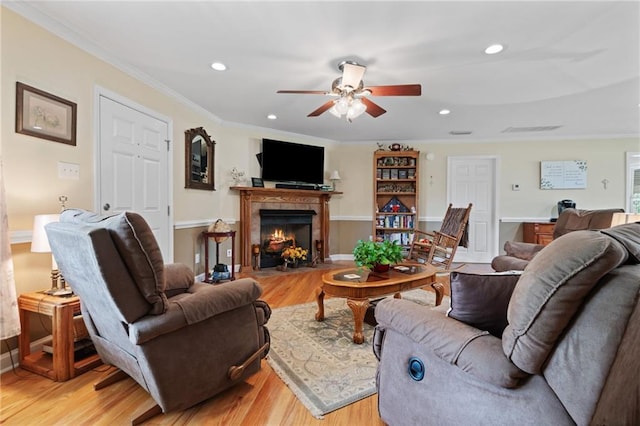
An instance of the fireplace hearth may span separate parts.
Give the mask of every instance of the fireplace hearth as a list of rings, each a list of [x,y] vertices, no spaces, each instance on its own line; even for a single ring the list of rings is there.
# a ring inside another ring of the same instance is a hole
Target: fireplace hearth
[[[259,213],[260,217],[260,268],[267,268],[277,266],[282,264],[283,260],[281,256],[283,250],[289,247],[300,247],[308,251],[308,256],[307,261],[310,261],[312,250],[312,231],[313,217],[317,213],[313,210],[268,209],[260,209]]]

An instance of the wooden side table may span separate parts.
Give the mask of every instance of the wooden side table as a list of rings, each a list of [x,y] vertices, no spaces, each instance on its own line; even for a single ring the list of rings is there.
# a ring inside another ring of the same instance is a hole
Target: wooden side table
[[[232,242],[231,245],[231,272],[230,279],[231,281],[235,280],[235,237],[236,231],[218,232],[207,232],[203,232],[205,251],[205,282],[210,283],[221,281],[222,280],[214,280],[210,271],[209,262],[209,254],[208,245],[210,238],[218,238],[231,237]],[[216,239],[216,264],[219,264],[219,247],[220,243]]]
[[[48,295],[42,292],[34,292],[20,295],[18,299],[18,304],[21,327],[21,333],[19,337],[19,357],[21,368],[42,375],[56,381],[66,381],[103,363],[96,353],[78,361],[74,361],[74,331],[73,316],[80,314],[80,299],[76,296],[65,297]],[[41,351],[37,353],[31,354],[30,347],[30,329],[29,312],[37,313],[50,316],[52,320],[52,356]]]
[[[523,225],[523,241],[528,243],[541,244],[547,246],[553,239],[553,235],[555,223],[547,222],[525,222]]]

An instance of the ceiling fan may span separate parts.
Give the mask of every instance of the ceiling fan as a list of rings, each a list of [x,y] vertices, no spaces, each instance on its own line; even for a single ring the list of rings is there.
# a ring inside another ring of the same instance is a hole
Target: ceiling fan
[[[367,67],[352,61],[342,61],[337,68],[342,72],[342,76],[334,80],[329,91],[297,90],[278,90],[277,93],[294,94],[315,94],[326,95],[334,97],[309,114],[308,117],[316,117],[327,111],[339,118],[345,117],[350,122],[365,111],[374,118],[383,114],[387,111],[370,100],[368,96],[421,96],[421,84],[416,84],[373,86],[364,86],[363,77]]]

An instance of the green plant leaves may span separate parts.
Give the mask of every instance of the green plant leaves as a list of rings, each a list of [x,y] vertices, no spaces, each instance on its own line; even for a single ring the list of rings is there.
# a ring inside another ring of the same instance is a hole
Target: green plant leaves
[[[399,262],[403,259],[402,248],[396,241],[386,241],[380,242],[359,240],[356,245],[353,251],[354,259],[356,265],[370,268],[377,264],[391,264]]]

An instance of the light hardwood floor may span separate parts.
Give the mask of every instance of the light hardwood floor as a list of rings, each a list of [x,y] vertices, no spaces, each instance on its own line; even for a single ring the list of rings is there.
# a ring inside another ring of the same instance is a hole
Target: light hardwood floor
[[[110,367],[102,366],[66,382],[56,382],[20,369],[3,374],[0,378],[0,425],[128,425],[133,414],[140,406],[152,400],[148,394],[130,378],[97,391],[93,390],[93,384],[101,378]],[[314,425],[382,425],[377,412],[377,399],[375,395],[327,415],[324,420],[315,419],[273,371],[264,359],[261,370],[246,381],[188,410],[159,415],[145,423],[145,425]],[[263,273],[256,277],[263,287],[264,291],[262,297],[273,308],[314,301],[314,289],[319,285],[324,268],[302,268],[307,273]],[[348,267],[351,263],[334,263],[335,268]],[[240,276],[252,275],[252,270]]]
[[[139,407],[152,401],[149,395],[130,378],[97,391],[93,390],[93,384],[108,371],[110,367],[102,366],[66,382],[56,382],[20,369],[3,374],[0,378],[0,425],[126,425]],[[378,416],[376,395],[367,398],[326,415],[324,420],[315,419],[272,370],[264,359],[261,370],[246,381],[196,406],[184,411],[159,415],[144,424],[151,425],[320,425],[328,426],[341,425],[385,425]],[[255,276],[265,290],[261,298],[275,308],[314,301],[314,291],[321,281],[321,275],[329,268],[342,268],[352,266],[351,262],[338,262],[316,268],[302,268],[306,273],[264,272]],[[243,276],[252,275],[253,270],[239,274]]]

